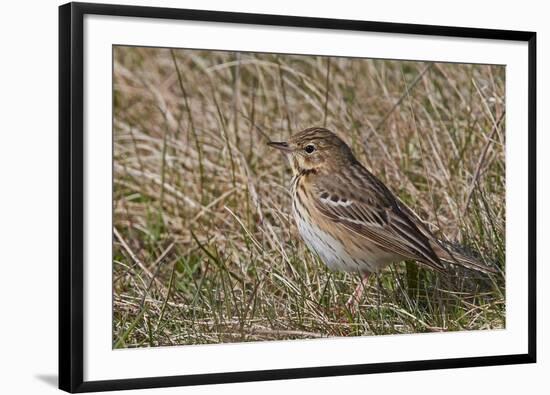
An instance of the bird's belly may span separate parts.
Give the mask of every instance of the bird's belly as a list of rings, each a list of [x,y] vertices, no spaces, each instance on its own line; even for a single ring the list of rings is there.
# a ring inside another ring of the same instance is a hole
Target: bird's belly
[[[304,219],[295,212],[295,218],[299,232],[309,249],[318,254],[321,259],[327,266],[330,270],[361,273],[370,272],[377,272],[388,264],[397,260],[394,254],[389,254],[373,245],[359,250],[346,247],[343,243],[319,227]]]

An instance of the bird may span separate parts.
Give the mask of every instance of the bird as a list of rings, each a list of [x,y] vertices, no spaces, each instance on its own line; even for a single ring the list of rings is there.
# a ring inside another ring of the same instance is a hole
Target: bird
[[[496,269],[460,252],[435,236],[415,212],[408,207],[378,178],[357,160],[349,146],[336,134],[324,127],[311,127],[294,134],[286,142],[269,141],[268,145],[283,152],[289,161],[292,172],[290,191],[292,198],[292,210],[298,231],[308,248],[318,256],[330,270],[360,274],[360,281],[345,305],[353,312],[360,301],[370,275],[379,272],[390,264],[411,260],[440,272],[448,271],[449,263],[484,273],[497,273]]]

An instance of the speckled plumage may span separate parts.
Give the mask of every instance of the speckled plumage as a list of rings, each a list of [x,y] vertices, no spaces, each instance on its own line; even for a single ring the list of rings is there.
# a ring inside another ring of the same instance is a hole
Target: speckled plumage
[[[408,259],[415,260],[436,270],[445,270],[448,262],[483,272],[494,272],[493,268],[488,267],[474,259],[448,249],[439,241],[413,212],[407,207],[377,178],[356,159],[351,150],[338,136],[324,128],[309,128],[293,136],[286,142],[268,144],[287,153],[294,174],[291,186],[293,202],[293,212],[300,234],[309,248],[318,254],[322,261],[332,270],[360,273],[365,277],[370,273],[378,272],[389,264]]]
[[[360,273],[377,272],[389,263],[405,259],[388,250],[350,230],[341,222],[335,222],[331,212],[354,207],[351,200],[331,200],[335,195],[329,195],[324,190],[323,183],[320,179],[324,175],[311,173],[306,175],[297,175],[292,185],[291,193],[293,197],[293,214],[300,234],[310,249],[317,253],[321,259],[331,270]],[[327,197],[323,197],[326,193]]]

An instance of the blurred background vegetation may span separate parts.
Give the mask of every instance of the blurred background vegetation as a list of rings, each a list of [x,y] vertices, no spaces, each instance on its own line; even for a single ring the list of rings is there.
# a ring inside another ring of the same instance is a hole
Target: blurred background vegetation
[[[505,324],[504,266],[505,260],[505,70],[504,66],[459,64],[153,48],[114,47],[114,112],[113,347],[132,347],[448,331],[504,328]],[[452,242],[459,242],[500,268],[500,274],[488,276],[455,267],[443,276],[408,261],[392,266],[372,280],[356,314],[343,308],[359,279],[354,275],[330,272],[302,243],[292,218],[288,188],[291,175],[283,156],[266,146],[268,139],[279,140],[310,126],[326,126],[348,141],[356,156],[426,221],[435,234]]]

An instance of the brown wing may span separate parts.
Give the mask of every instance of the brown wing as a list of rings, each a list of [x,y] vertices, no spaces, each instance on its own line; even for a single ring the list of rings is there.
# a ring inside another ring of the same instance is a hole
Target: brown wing
[[[408,258],[418,260],[437,270],[441,270],[445,268],[432,248],[429,238],[423,233],[400,207],[398,201],[385,185],[364,168],[358,164],[349,168],[347,175],[319,178],[314,187],[314,197],[316,208],[325,216],[331,220],[339,223],[349,230],[372,241],[383,248]]]

